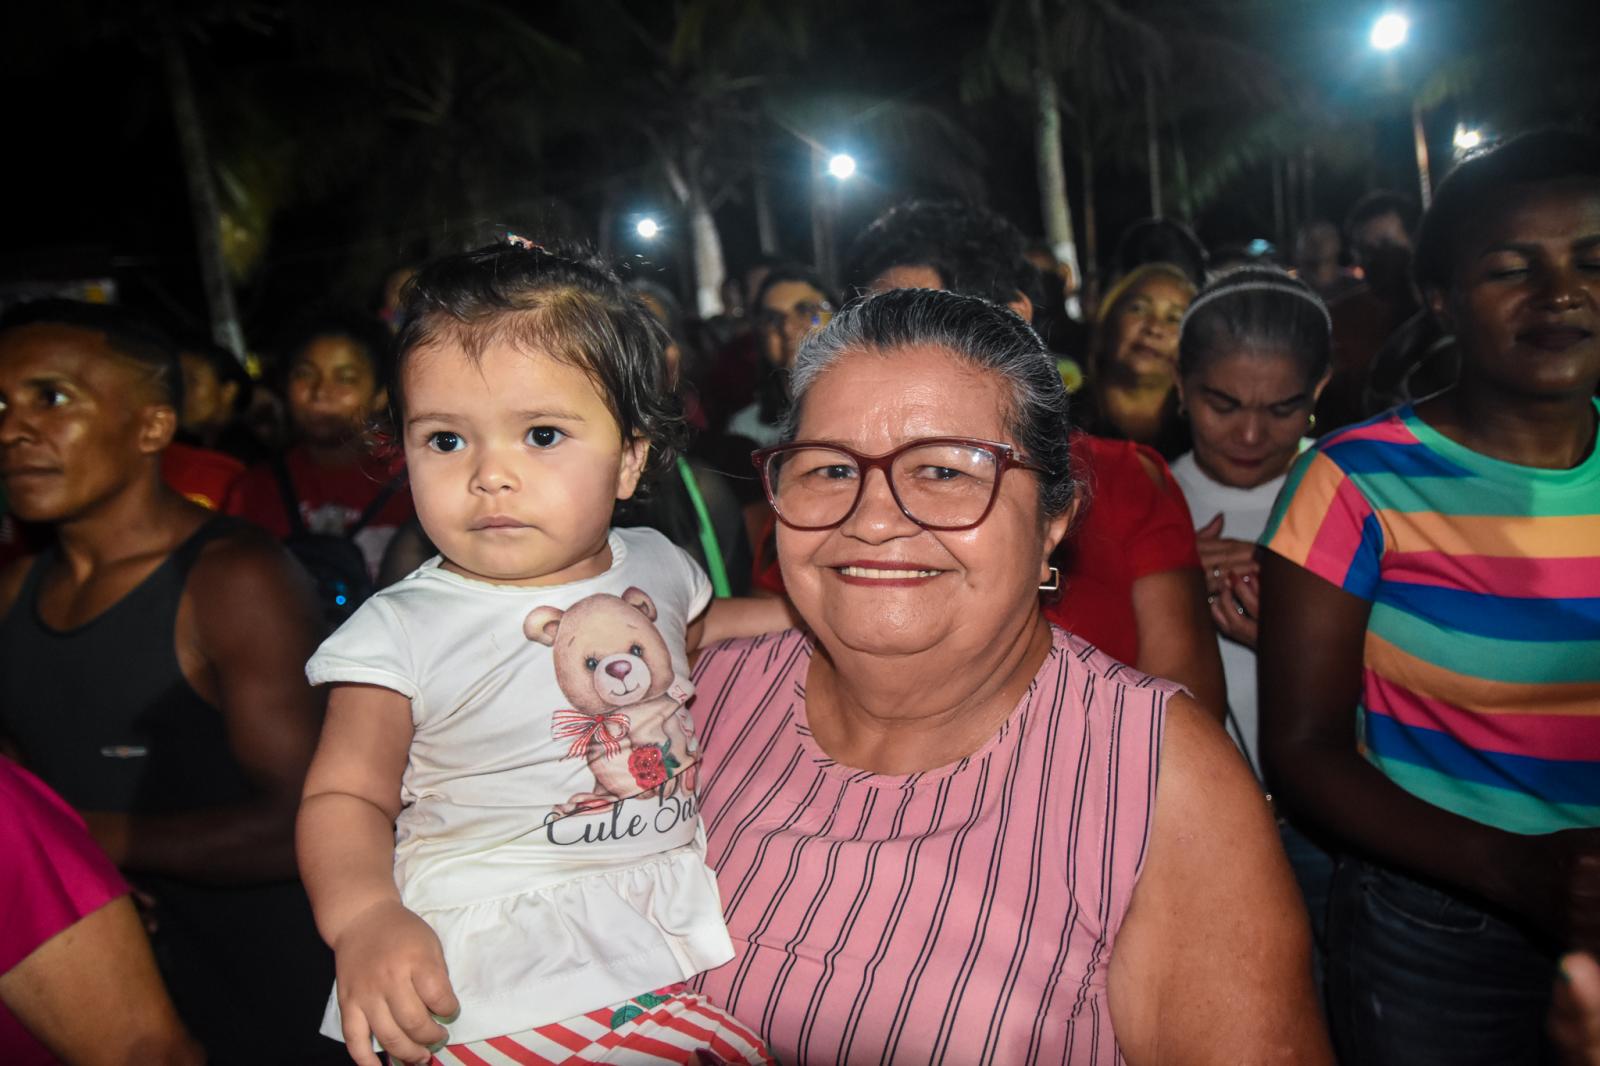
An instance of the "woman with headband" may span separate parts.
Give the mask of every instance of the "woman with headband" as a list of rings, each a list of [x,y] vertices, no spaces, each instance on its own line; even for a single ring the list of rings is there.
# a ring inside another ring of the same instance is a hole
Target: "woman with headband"
[[[1276,268],[1247,267],[1225,274],[1204,287],[1183,317],[1178,344],[1179,395],[1187,412],[1194,447],[1171,463],[1172,474],[1183,490],[1197,534],[1212,622],[1216,629],[1226,681],[1228,730],[1260,778],[1255,656],[1260,592],[1255,547],[1292,463],[1306,444],[1314,422],[1312,411],[1329,378],[1330,331],[1328,310],[1307,285]],[[1309,909],[1314,941],[1320,949],[1332,860],[1323,849],[1281,821],[1282,838]]]
[[[1440,186],[1420,232],[1415,269],[1430,310],[1459,347],[1462,371],[1454,388],[1322,438],[1294,467],[1262,540],[1259,657],[1263,756],[1277,796],[1340,841],[1341,857],[1329,897],[1327,973],[1331,1024],[1344,1062],[1512,1065],[1552,1061],[1544,1034],[1558,952],[1600,945],[1600,449],[1596,448],[1600,370],[1600,139],[1547,130],[1463,162]]]

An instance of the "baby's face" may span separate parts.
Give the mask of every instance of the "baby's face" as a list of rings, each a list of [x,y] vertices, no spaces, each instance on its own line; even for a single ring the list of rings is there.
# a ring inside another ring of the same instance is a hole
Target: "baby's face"
[[[605,543],[614,501],[633,494],[648,450],[641,441],[625,446],[617,423],[590,378],[576,367],[503,343],[495,343],[475,362],[458,346],[438,345],[416,350],[407,357],[404,372],[405,420],[403,439],[413,496],[420,522],[450,568],[471,578],[507,584],[555,585],[601,573],[611,564]]]

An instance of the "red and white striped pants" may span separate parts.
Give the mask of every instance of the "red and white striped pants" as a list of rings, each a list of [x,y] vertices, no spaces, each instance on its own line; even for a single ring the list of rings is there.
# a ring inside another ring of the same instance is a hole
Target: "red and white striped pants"
[[[607,1063],[634,1066],[709,1066],[774,1063],[762,1040],[750,1029],[682,983],[611,1007],[603,1008],[522,1033],[446,1047],[436,1052],[429,1066],[556,1066],[560,1064]]]

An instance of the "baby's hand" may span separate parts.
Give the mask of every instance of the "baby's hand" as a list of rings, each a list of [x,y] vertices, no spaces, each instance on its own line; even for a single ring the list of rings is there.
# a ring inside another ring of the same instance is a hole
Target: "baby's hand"
[[[372,905],[348,924],[335,943],[337,987],[344,1037],[351,1057],[361,1066],[382,1066],[372,1047],[373,1037],[398,1062],[426,1062],[432,1057],[429,1047],[445,1040],[448,1032],[432,1016],[452,1017],[460,1007],[449,982],[442,950],[436,935],[424,921],[395,900]]]

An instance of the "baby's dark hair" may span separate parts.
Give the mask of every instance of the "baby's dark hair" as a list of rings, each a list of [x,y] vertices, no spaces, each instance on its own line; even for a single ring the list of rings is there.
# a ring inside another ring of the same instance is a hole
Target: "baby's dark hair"
[[[1282,353],[1298,364],[1307,382],[1316,382],[1328,369],[1331,351],[1330,317],[1322,300],[1302,281],[1277,268],[1252,266],[1236,269],[1214,279],[1199,292],[1183,318],[1179,342],[1179,372],[1184,378],[1202,369],[1214,359],[1241,351]]]
[[[415,350],[439,344],[457,345],[474,361],[491,345],[502,341],[558,360],[588,373],[617,423],[624,441],[642,438],[650,444],[649,470],[659,471],[673,462],[686,434],[681,402],[673,388],[664,355],[670,339],[665,329],[606,263],[580,248],[525,246],[506,242],[439,258],[424,264],[403,291],[404,325],[396,341],[389,386],[391,414],[397,433],[404,429],[403,373],[409,357]]]

